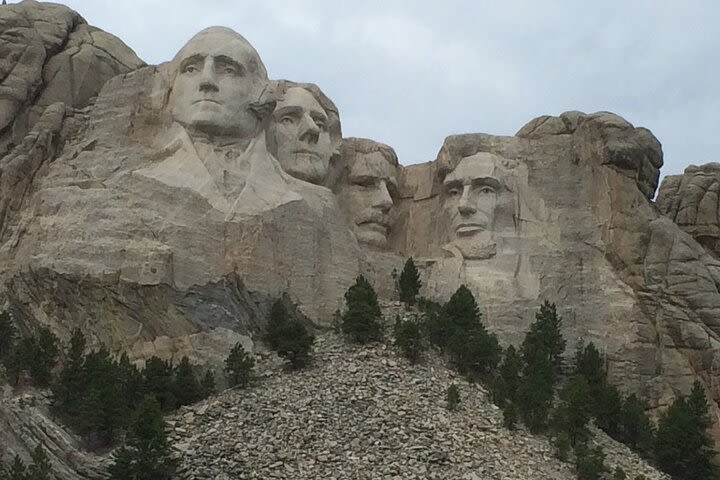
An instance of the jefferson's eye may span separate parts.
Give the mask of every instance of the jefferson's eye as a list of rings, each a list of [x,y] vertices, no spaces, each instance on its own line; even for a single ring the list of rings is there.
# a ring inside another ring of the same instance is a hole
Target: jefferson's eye
[[[285,125],[291,125],[295,123],[294,118],[293,118],[289,116],[285,116],[280,119],[280,123],[281,123]]]

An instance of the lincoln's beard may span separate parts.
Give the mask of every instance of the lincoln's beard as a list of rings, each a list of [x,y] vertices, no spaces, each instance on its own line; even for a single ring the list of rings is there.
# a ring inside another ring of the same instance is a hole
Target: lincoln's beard
[[[457,237],[442,248],[452,256],[458,256],[467,259],[479,260],[493,258],[496,254],[496,244],[493,237],[492,232],[487,231],[483,231],[468,237]]]

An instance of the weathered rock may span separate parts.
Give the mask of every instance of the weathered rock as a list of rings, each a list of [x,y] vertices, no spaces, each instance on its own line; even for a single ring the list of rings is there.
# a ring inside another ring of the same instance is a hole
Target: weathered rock
[[[720,212],[718,206],[720,190],[720,164],[711,163],[699,166],[692,165],[685,169],[683,175],[669,175],[664,178],[658,193],[657,202],[658,207],[662,213],[670,218],[686,232],[693,236],[712,256],[720,257]]]
[[[61,5],[26,0],[17,4],[7,5],[0,12],[0,156],[12,143],[19,143],[49,105],[61,101],[69,107],[83,108],[96,95],[107,80],[117,75],[140,67],[143,63],[128,47],[115,37],[87,24],[83,18],[75,12]]]

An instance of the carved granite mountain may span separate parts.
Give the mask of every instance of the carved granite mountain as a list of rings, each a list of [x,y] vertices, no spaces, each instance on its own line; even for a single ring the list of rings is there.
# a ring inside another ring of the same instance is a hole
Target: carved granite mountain
[[[700,378],[712,399],[719,401],[720,329],[720,263],[716,260],[717,182],[713,167],[701,167],[664,183],[657,206],[653,201],[662,162],[661,144],[649,131],[610,113],[571,112],[533,119],[514,136],[502,137],[478,133],[448,136],[433,162],[403,167],[392,148],[369,139],[341,138],[340,113],[331,101],[313,84],[270,80],[258,52],[240,34],[219,26],[200,31],[168,63],[147,67],[117,39],[86,25],[77,14],[61,6],[28,2],[0,8],[0,74],[0,296],[23,333],[46,324],[63,340],[78,326],[98,345],[104,343],[115,352],[128,351],[138,362],[154,354],[170,359],[189,354],[195,363],[219,364],[233,343],[241,340],[250,348],[265,324],[269,301],[284,293],[315,326],[328,327],[348,287],[361,272],[374,281],[382,298],[394,295],[391,273],[411,254],[421,266],[425,296],[444,302],[460,284],[467,284],[483,306],[484,319],[506,344],[519,342],[543,299],[558,304],[570,353],[580,338],[601,345],[612,379],[627,391],[641,394],[654,409],[662,409]],[[35,429],[10,423],[1,433],[8,439]]]

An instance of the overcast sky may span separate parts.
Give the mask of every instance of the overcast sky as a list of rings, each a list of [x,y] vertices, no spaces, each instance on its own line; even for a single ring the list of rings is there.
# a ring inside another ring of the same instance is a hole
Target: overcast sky
[[[532,117],[572,110],[593,111],[608,110],[619,114],[635,125],[648,127],[662,142],[665,155],[664,174],[679,173],[688,165],[718,161],[720,114],[720,3],[714,0],[620,1],[584,2],[575,0],[515,1],[353,1],[111,0],[67,0],[88,22],[120,37],[145,61],[152,64],[168,61],[195,32],[213,24],[231,27],[246,37],[258,49],[271,77],[317,83],[339,107],[344,136],[368,137],[393,146],[404,164],[433,160],[446,135],[473,132],[512,135]]]

